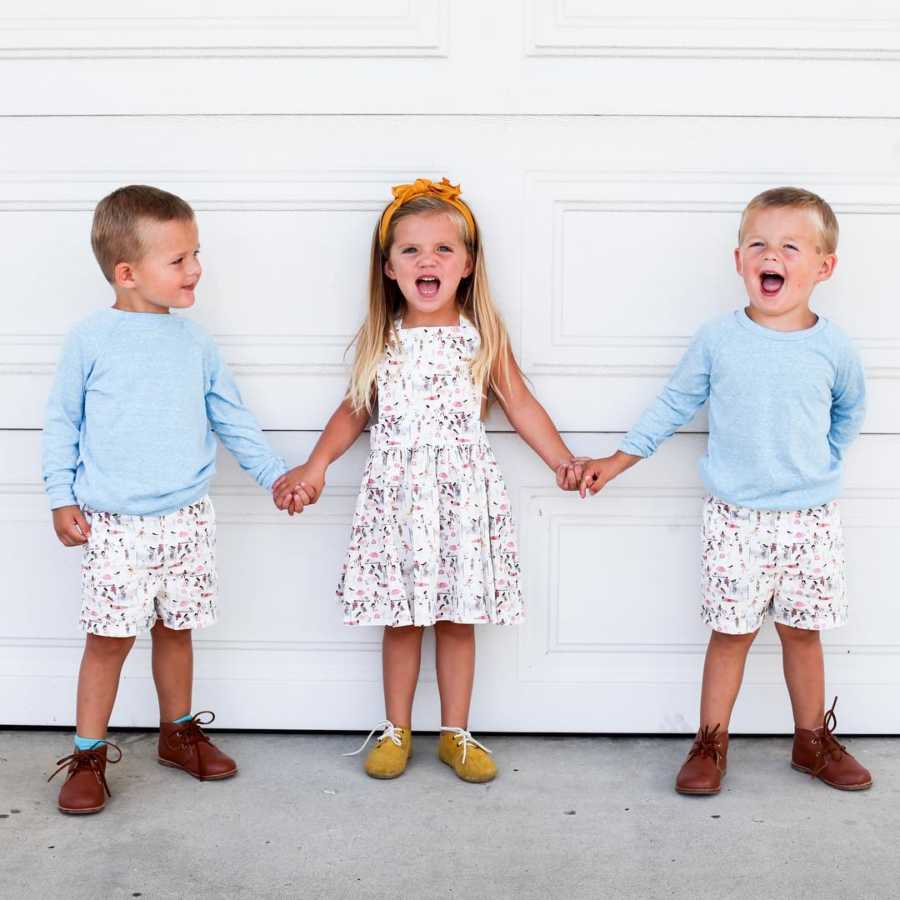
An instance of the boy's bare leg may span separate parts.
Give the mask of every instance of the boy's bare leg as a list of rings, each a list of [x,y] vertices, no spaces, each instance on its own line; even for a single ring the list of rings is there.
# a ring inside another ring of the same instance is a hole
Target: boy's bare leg
[[[88,634],[80,667],[77,692],[76,732],[80,737],[102,739],[106,737],[108,724],[117,694],[122,666],[134,642],[134,637],[111,637]]]
[[[191,713],[193,669],[192,633],[190,629],[176,630],[165,627],[159,619],[151,630],[152,650],[152,667],[154,682],[157,690],[161,722],[172,722]]]
[[[710,636],[704,666],[700,713],[700,726],[714,727],[718,724],[722,732],[728,732],[731,715],[742,681],[748,651],[759,631],[742,635],[734,635],[713,631]]]
[[[824,661],[819,631],[795,628],[776,622],[776,629],[782,644],[784,675],[791,701],[796,728],[814,730],[822,724],[824,716]]]
[[[441,725],[468,729],[468,721],[475,670],[475,636],[474,625],[439,621],[435,626],[437,679],[441,703]]]
[[[409,729],[411,725],[412,707],[421,663],[421,648],[424,631],[422,627],[412,626],[384,627],[383,646],[383,680],[386,716],[395,726]]]

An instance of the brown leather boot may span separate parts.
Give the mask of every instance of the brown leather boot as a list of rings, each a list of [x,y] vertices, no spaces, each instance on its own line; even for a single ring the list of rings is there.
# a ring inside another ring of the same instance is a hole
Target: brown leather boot
[[[870,772],[859,763],[833,735],[836,724],[835,711],[837,696],[832,706],[825,714],[822,726],[812,730],[797,728],[795,732],[791,764],[794,769],[807,773],[834,788],[850,791],[864,790],[870,788],[873,782]]]
[[[105,777],[106,765],[118,763],[123,754],[117,745],[104,741],[101,745],[88,750],[76,750],[71,754],[57,761],[58,769],[48,778],[48,782],[68,766],[66,779],[61,788],[58,800],[58,807],[62,812],[70,814],[89,814],[99,812],[104,808],[107,796],[111,796]],[[113,748],[118,755],[114,758],[108,758],[108,747]]]
[[[726,772],[728,741],[728,733],[719,731],[719,724],[712,728],[708,725],[701,727],[685,762],[677,775],[675,788],[678,793],[691,795],[710,795],[719,793],[722,779]]]
[[[161,722],[158,749],[158,760],[160,764],[182,769],[199,780],[218,780],[228,778],[236,774],[238,769],[235,761],[217,748],[203,732],[201,726],[210,724],[216,717],[211,711],[202,711],[193,716],[191,720],[181,723]],[[204,721],[203,716],[210,717]]]

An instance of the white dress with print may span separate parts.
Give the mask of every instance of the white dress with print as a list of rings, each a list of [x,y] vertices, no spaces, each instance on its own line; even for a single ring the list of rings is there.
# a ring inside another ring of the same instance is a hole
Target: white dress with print
[[[481,420],[481,402],[468,367],[480,344],[479,332],[463,318],[460,325],[403,329],[398,324],[399,344],[388,347],[377,371],[378,421],[371,427],[371,447],[353,520],[351,538],[338,589],[346,625],[427,626],[438,622],[514,624],[523,618],[517,546],[508,493]]]

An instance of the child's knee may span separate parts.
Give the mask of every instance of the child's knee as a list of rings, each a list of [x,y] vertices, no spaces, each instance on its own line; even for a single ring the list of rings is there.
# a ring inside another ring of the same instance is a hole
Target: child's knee
[[[447,621],[439,621],[434,625],[437,636],[446,636],[457,639],[469,639],[474,637],[474,625],[466,623],[458,623]]]
[[[732,634],[713,630],[711,633],[710,640],[710,645],[722,650],[738,650],[747,648],[754,642],[759,630],[743,634]]]
[[[178,644],[189,645],[192,641],[192,629],[173,629],[166,626],[159,619],[151,629],[151,639],[154,641],[164,641],[169,644]]]
[[[820,631],[812,629],[804,629],[791,626],[780,623],[775,623],[776,630],[782,642],[785,643],[809,645],[820,643]]]
[[[136,637],[111,637],[92,634],[87,634],[84,654],[95,659],[113,660],[126,657],[134,643]]]

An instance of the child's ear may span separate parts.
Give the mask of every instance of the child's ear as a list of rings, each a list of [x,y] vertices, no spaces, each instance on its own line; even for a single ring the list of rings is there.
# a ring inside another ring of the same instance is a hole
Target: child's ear
[[[474,270],[474,265],[471,254],[467,254],[467,261],[463,271],[462,277],[465,278],[472,274]]]
[[[386,259],[383,267],[385,275],[392,280],[396,281],[397,280],[395,272],[389,260]]]
[[[742,275],[742,260],[740,248],[739,247],[734,249],[734,258],[735,262],[736,270],[739,275]]]
[[[130,288],[135,287],[134,273],[131,265],[127,262],[118,262],[114,269],[114,277],[113,281],[115,286]]]
[[[817,282],[825,281],[831,277],[837,264],[837,258],[835,254],[826,254],[823,259],[819,270],[817,274]]]

